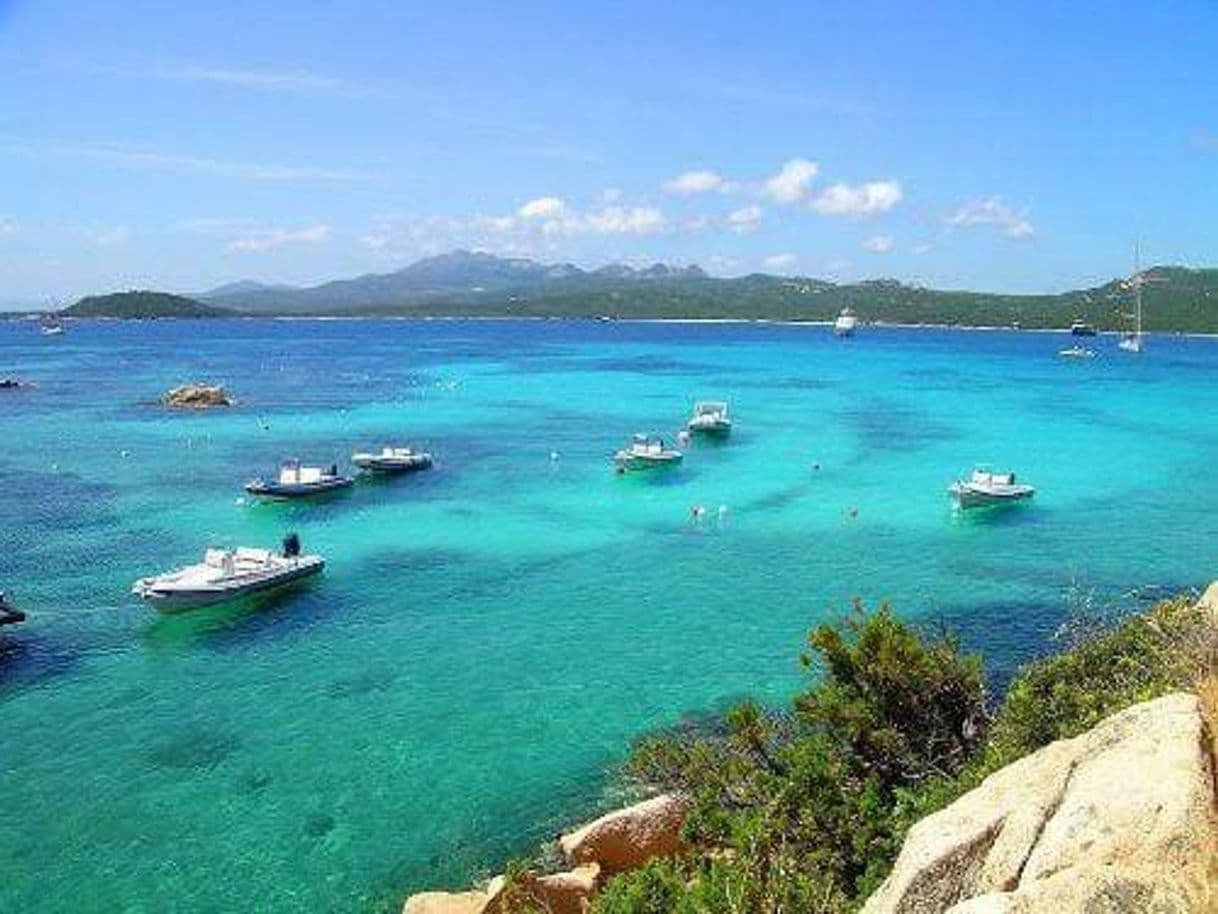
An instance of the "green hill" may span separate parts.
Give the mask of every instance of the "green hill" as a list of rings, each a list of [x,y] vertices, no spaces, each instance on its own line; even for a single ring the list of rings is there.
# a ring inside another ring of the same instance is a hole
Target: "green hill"
[[[64,311],[65,315],[72,317],[138,319],[161,318],[196,318],[232,316],[232,311],[182,296],[167,293],[143,290],[133,290],[111,294],[90,296],[81,299]]]

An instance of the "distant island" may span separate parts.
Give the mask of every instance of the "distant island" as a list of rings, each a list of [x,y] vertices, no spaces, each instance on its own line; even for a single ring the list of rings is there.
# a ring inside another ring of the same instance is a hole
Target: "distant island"
[[[229,309],[209,304],[187,297],[170,293],[140,290],[84,297],[61,313],[69,317],[139,319],[170,318],[197,318],[234,316],[234,312]]]
[[[886,279],[840,284],[818,279],[755,274],[734,278],[714,278],[696,266],[653,265],[642,269],[616,263],[594,270],[466,251],[458,251],[418,261],[398,271],[329,282],[314,287],[272,286],[244,280],[189,297],[144,291],[87,297],[66,310],[67,316],[116,318],[262,316],[537,317],[643,319],[758,319],[782,321],[829,321],[849,306],[866,322],[1063,329],[1079,319],[1101,330],[1129,329],[1132,292],[1128,279],[1116,279],[1097,287],[1047,295],[1017,295],[931,289]],[[1144,271],[1145,327],[1151,331],[1218,332],[1218,270],[1159,266]]]

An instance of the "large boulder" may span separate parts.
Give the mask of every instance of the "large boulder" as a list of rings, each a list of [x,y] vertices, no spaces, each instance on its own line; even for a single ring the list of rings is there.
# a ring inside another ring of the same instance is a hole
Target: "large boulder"
[[[209,385],[202,383],[189,383],[174,388],[163,396],[162,402],[171,408],[200,409],[231,406],[234,402],[222,386]]]
[[[1218,839],[1209,735],[1195,696],[1178,693],[1126,709],[1075,739],[1059,741],[999,771],[950,806],[918,823],[909,833],[891,875],[865,905],[864,914],[1096,914],[1147,911],[1169,914],[1208,911],[1216,899],[1207,879]]]
[[[413,895],[406,900],[402,914],[480,914],[485,906],[488,899],[487,894],[478,890],[459,893],[437,892],[426,892]]]
[[[508,884],[503,878],[494,879],[488,889],[489,896],[484,907],[479,910],[479,914],[523,914],[540,910],[546,914],[586,914],[599,885],[600,866],[593,863],[579,866],[570,871],[541,876],[528,872],[519,875]]]
[[[668,793],[610,813],[559,838],[561,850],[572,864],[596,863],[608,875],[638,868],[655,858],[679,853],[683,848],[680,833],[687,807],[685,799]]]

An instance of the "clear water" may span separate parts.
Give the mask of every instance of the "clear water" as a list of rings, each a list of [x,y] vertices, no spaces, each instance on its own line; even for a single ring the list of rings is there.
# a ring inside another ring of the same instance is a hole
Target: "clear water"
[[[6,637],[0,672],[0,911],[358,911],[396,908],[408,890],[461,883],[597,806],[631,738],[750,693],[779,701],[801,685],[796,659],[810,624],[843,611],[853,596],[892,601],[908,617],[948,619],[1003,672],[1043,649],[1079,594],[1126,602],[1132,589],[1198,586],[1214,575],[1218,527],[1218,343],[1155,337],[1143,357],[1124,356],[1107,337],[1087,364],[1055,358],[1066,337],[1040,334],[873,330],[841,343],[821,327],[533,322],[245,322],[76,325],[62,338],[42,338],[28,323],[0,323],[0,371],[34,378],[37,390],[0,392],[0,581],[32,618]],[[259,605],[160,619],[126,595],[134,577],[196,560],[205,545],[273,545],[290,529],[331,563],[315,586]],[[436,469],[313,505],[247,505],[240,484],[292,454],[325,464],[387,441],[422,444],[436,453]],[[634,430],[675,431],[697,397],[730,399],[739,430],[725,447],[694,445],[680,471],[653,480],[615,477],[608,456]],[[978,460],[1013,468],[1040,488],[1034,503],[1006,514],[961,518],[950,512],[944,486]],[[233,411],[174,415],[154,405],[162,390],[195,377],[225,382],[241,401]]]

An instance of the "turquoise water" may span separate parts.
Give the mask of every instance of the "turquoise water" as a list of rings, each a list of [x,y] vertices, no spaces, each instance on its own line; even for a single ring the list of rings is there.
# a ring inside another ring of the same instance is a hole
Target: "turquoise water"
[[[0,911],[359,911],[396,908],[408,890],[463,882],[604,802],[610,773],[633,737],[752,693],[779,701],[801,685],[796,659],[810,624],[843,611],[852,596],[892,601],[906,617],[948,620],[989,657],[998,676],[1049,646],[1051,634],[1081,600],[1128,607],[1161,590],[1200,585],[1217,572],[1218,343],[1155,337],[1143,357],[1123,356],[1106,337],[1088,364],[1056,359],[1063,335],[875,329],[843,343],[816,327],[540,322],[271,322],[76,324],[64,338],[42,338],[27,323],[0,323],[0,370],[37,380],[37,390],[0,392],[0,581],[31,617],[5,637],[0,672]],[[134,577],[196,560],[205,545],[273,545],[291,528],[330,561],[325,577],[305,590],[250,606],[162,620],[126,595]],[[246,505],[240,483],[292,454],[325,464],[382,441],[409,441],[434,451],[436,469],[312,505]],[[608,456],[634,430],[674,432],[697,397],[730,399],[739,429],[726,446],[694,444],[681,470],[653,480],[615,477]],[[1016,469],[1040,489],[1034,503],[1002,515],[960,518],[949,509],[944,486],[978,460]],[[241,401],[233,411],[173,415],[154,405],[161,391],[194,377],[224,382]],[[695,503],[712,509],[700,523],[689,517]]]

